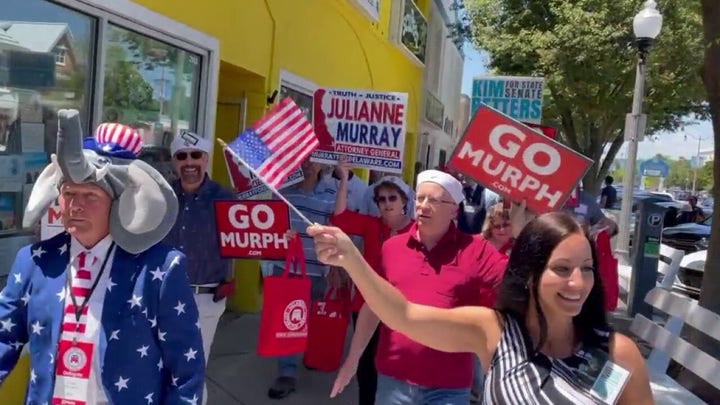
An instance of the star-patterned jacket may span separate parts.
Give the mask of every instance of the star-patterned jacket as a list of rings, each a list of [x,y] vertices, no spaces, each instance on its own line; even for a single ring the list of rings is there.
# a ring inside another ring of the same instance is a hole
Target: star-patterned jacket
[[[100,324],[98,347],[102,383],[107,397],[112,404],[198,404],[202,402],[205,364],[197,311],[186,273],[186,259],[183,254],[159,243],[136,256],[117,247],[112,263]],[[21,249],[18,253],[5,287],[0,296],[0,385],[14,367],[25,344],[29,344],[31,374],[26,396],[26,404],[47,404],[52,399],[57,348],[63,316],[63,305],[69,257],[68,250],[70,235],[63,233],[55,237]]]

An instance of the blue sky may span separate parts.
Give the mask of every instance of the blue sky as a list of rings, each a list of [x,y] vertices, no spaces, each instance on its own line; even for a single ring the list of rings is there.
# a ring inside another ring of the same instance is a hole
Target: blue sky
[[[701,144],[701,150],[713,148],[713,135],[711,123],[706,121],[686,128],[684,132],[656,134],[656,140],[648,140],[640,143],[637,156],[642,159],[652,157],[659,153],[670,156],[674,158],[681,157],[689,158],[697,154],[698,138],[702,139]],[[487,61],[487,56],[465,44],[465,60],[462,81],[462,93],[471,95],[473,77],[486,74],[485,62]],[[622,147],[617,156],[619,158],[625,155],[625,146]],[[689,134],[686,141],[684,134]],[[629,113],[630,105],[627,107]]]

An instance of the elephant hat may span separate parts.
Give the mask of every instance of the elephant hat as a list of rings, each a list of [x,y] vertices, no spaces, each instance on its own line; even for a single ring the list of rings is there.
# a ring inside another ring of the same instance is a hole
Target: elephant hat
[[[43,216],[50,205],[58,198],[60,186],[65,179],[78,184],[94,184],[102,188],[112,199],[109,222],[110,235],[119,247],[132,254],[141,253],[162,240],[169,232],[175,222],[178,211],[177,197],[171,187],[161,174],[148,164],[136,158],[142,147],[142,140],[135,130],[122,124],[110,123],[102,124],[95,130],[95,136],[84,139],[78,110],[59,110],[58,117],[57,153],[51,156],[51,162],[42,172],[32,190],[25,212],[23,226],[30,227]]]

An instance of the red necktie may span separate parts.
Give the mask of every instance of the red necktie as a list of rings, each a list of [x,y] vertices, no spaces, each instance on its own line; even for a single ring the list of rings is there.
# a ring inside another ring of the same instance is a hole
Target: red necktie
[[[72,296],[65,300],[65,306],[64,317],[62,327],[62,332],[68,332],[66,337],[74,339],[76,330],[79,334],[85,334],[86,322],[85,317],[87,314],[88,306],[83,306],[92,286],[92,275],[91,270],[97,259],[93,257],[89,252],[81,252],[77,257],[77,271],[73,278],[71,274],[71,293],[75,299],[73,304]],[[76,319],[76,304],[78,308],[83,307],[82,315],[78,323]]]

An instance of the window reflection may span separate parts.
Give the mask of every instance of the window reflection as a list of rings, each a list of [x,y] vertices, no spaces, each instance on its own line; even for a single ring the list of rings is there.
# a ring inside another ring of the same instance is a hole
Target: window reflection
[[[57,113],[58,109],[76,109],[80,111],[81,119],[86,131],[90,130],[91,73],[92,61],[89,56],[94,46],[96,19],[45,0],[3,0],[2,15],[0,21],[0,258],[0,277],[6,275],[18,248],[32,241],[32,230],[21,230],[22,214],[33,185],[56,149]]]
[[[285,85],[281,85],[278,101],[283,99],[289,97],[295,102],[300,109],[306,116],[306,117],[312,123],[312,118],[313,100],[312,93],[308,94],[304,92],[298,91],[292,88]]]
[[[201,57],[170,45],[120,27],[110,25],[106,33],[103,114],[104,121],[116,121],[149,130],[144,140],[147,145],[162,145],[162,131],[176,132],[181,129],[196,130],[197,108]]]
[[[200,56],[129,30],[111,24],[105,34],[105,62],[102,122],[119,122],[135,127],[142,137],[145,145],[141,158],[154,166],[169,178],[173,177],[168,147],[179,130],[188,129],[195,131],[197,127],[197,109],[201,63]]]

